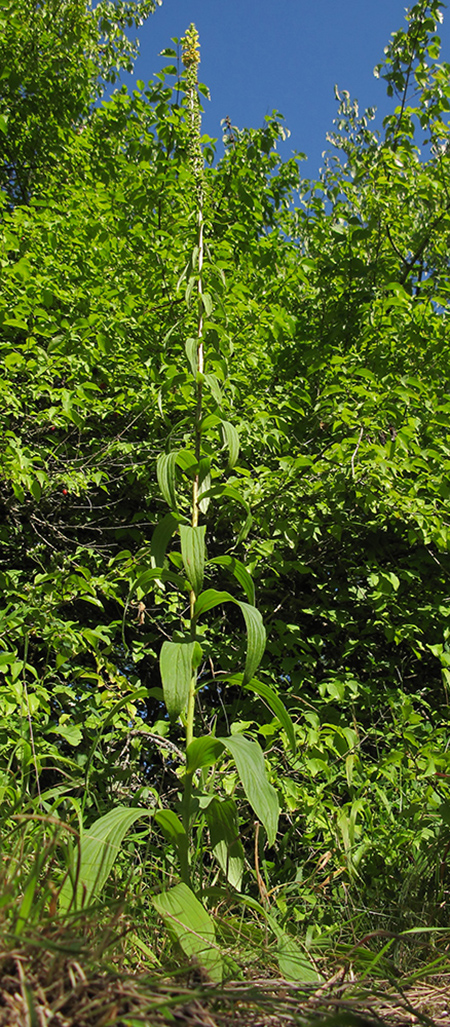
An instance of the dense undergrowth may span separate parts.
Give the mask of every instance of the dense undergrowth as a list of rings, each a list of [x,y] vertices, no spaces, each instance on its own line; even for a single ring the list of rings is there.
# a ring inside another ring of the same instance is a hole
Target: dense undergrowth
[[[223,154],[201,132],[198,40],[192,25],[156,81],[95,104],[104,87],[133,56],[124,28],[140,15],[135,4],[101,4],[93,13],[78,0],[62,3],[2,5],[4,75],[0,83],[2,437],[1,472],[0,754],[2,959],[7,979],[20,983],[22,1003],[36,990],[33,964],[77,987],[86,971],[119,980],[138,969],[165,990],[161,1016],[170,1008],[167,979],[214,984],[268,977],[317,990],[334,974],[405,983],[447,970],[450,836],[449,705],[450,666],[448,257],[450,168],[447,150],[450,67],[439,63],[441,2],[417,3],[390,42],[379,70],[394,104],[378,133],[346,94],[340,96],[332,150],[318,183],[301,179],[301,157],[280,158],[285,131],[276,112],[259,131],[225,125]],[[55,92],[54,61],[64,52],[68,88]],[[112,994],[108,1023],[122,1022]]]

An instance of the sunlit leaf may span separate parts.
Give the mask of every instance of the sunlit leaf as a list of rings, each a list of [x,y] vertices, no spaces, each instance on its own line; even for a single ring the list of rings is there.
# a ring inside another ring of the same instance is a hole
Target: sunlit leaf
[[[173,810],[169,809],[157,810],[154,816],[154,820],[160,827],[167,840],[174,845],[179,857],[181,867],[188,866],[188,857],[189,841],[184,827],[180,820]]]
[[[292,750],[295,755],[296,749],[296,743],[294,726],[291,718],[283,703],[273,688],[264,682],[252,678],[248,683],[244,685],[245,689],[258,695],[265,700],[267,704],[278,719],[288,738]],[[237,675],[235,680],[239,678]]]
[[[244,867],[244,850],[240,839],[238,813],[235,801],[231,798],[221,799],[214,797],[210,804],[205,808],[205,814],[208,825],[212,850],[228,881],[237,891],[241,890]]]
[[[228,448],[229,453],[228,464],[229,468],[233,468],[237,462],[239,454],[239,436],[237,431],[233,424],[225,420],[221,421],[221,426],[224,436],[225,442]]]
[[[277,833],[279,813],[279,802],[276,790],[267,780],[264,755],[259,745],[241,734],[237,734],[232,736],[219,738],[224,746],[231,754],[246,796],[257,817],[263,824],[266,830],[269,844],[273,844]]]
[[[193,671],[194,650],[197,643],[193,642],[175,642],[165,641],[162,646],[160,656],[160,669],[165,703],[170,719],[175,720],[186,708]]]
[[[186,753],[186,769],[188,773],[193,773],[200,768],[214,765],[223,751],[223,745],[217,738],[212,735],[198,737],[193,740],[187,748]]]
[[[187,577],[195,593],[198,594],[201,590],[203,585],[205,558],[206,553],[205,546],[206,525],[194,527],[184,525],[180,525],[181,550],[182,554],[183,562]]]
[[[255,607],[234,598],[230,593],[209,589],[202,593],[198,598],[195,604],[194,613],[196,618],[211,609],[226,602],[233,602],[240,608],[245,620],[247,632],[247,648],[243,683],[248,682],[255,672],[260,662],[265,649],[266,635],[261,615]]]
[[[236,558],[229,555],[224,555],[216,557],[209,561],[209,563],[224,567],[233,575],[242,587],[246,595],[248,601],[251,605],[255,605],[255,588],[253,580],[243,563]]]
[[[305,953],[296,942],[294,938],[282,931],[278,936],[277,951],[277,958],[280,971],[285,980],[301,983],[310,984],[318,984],[321,980],[320,976]]]
[[[163,919],[172,934],[176,937],[184,952],[189,958],[193,957],[206,972],[212,981],[216,983],[221,983],[223,974],[223,963],[221,954],[217,944],[213,920],[186,884],[181,883],[167,891],[155,896],[152,901],[157,911]]]
[[[178,454],[175,450],[167,454],[161,454],[158,458],[156,467],[158,483],[164,498],[173,511],[177,509],[176,482],[176,467]]]
[[[173,513],[168,513],[157,525],[153,533],[151,541],[151,555],[155,563],[156,567],[163,567],[167,547],[179,523],[179,517]]]
[[[74,894],[74,885],[71,878],[66,879],[61,890],[59,899],[61,911],[67,911],[74,901],[76,908],[88,905],[93,897],[99,896],[105,884],[122,844],[123,839],[128,831],[138,819],[150,816],[148,810],[140,808],[129,808],[118,806],[97,820],[91,827],[81,835],[80,842],[81,857],[79,871],[74,867],[73,872],[76,882],[76,898]]]

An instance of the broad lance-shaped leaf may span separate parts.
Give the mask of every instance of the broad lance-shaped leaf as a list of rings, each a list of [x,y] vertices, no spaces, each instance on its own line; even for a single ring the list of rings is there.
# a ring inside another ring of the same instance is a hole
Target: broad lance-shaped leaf
[[[243,613],[247,629],[247,652],[243,678],[243,685],[247,683],[253,676],[260,663],[266,647],[266,634],[261,615],[257,609],[247,603],[235,600]]]
[[[180,517],[174,513],[168,513],[159,522],[153,532],[151,542],[151,557],[154,562],[155,567],[162,567],[164,562],[168,545],[179,523]]]
[[[224,485],[214,485],[203,493],[202,502],[211,499],[229,498],[243,506],[246,511],[247,515],[238,535],[237,542],[238,543],[246,538],[252,525],[253,519],[249,506],[247,502],[237,489],[232,486]]]
[[[277,718],[285,731],[294,755],[296,751],[296,741],[294,727],[292,720],[282,701],[273,689],[265,683],[252,678],[244,687],[248,691],[252,691],[264,699]]]
[[[236,687],[244,687],[246,691],[250,691],[261,697],[267,704],[278,719],[282,727],[285,731],[290,745],[294,754],[296,753],[296,743],[295,732],[293,722],[281,699],[273,689],[269,685],[254,678],[251,679],[247,684],[243,685],[243,676],[239,673],[223,679]]]
[[[219,383],[216,376],[212,373],[208,373],[203,376],[205,384],[208,386],[214,400],[219,407],[221,406],[223,399]]]
[[[207,511],[210,504],[210,499],[207,495],[204,499],[204,494],[208,492],[210,488],[211,479],[211,475],[207,473],[204,479],[199,483],[198,496],[198,502],[199,508],[202,514],[206,514]]]
[[[201,302],[206,315],[206,317],[211,317],[214,308],[212,298],[209,293],[206,292],[201,295]]]
[[[176,490],[176,466],[186,473],[193,473],[193,468],[197,468],[197,459],[192,451],[185,449],[181,449],[165,454],[161,454],[158,458],[156,466],[158,483],[164,498],[172,510],[176,512],[178,507],[178,500]]]
[[[158,567],[156,568],[151,568],[143,572],[134,583],[130,591],[136,590],[139,598],[147,594],[149,588],[161,581],[164,582],[169,581],[177,586],[183,591],[187,591],[188,584],[182,576],[165,568]]]
[[[167,809],[159,810],[154,814],[154,819],[162,829],[164,834],[168,840],[176,842],[181,838],[186,836],[186,832],[181,821],[174,811]]]
[[[210,472],[211,466],[211,461],[210,457],[201,457],[198,468],[198,474],[199,478],[198,485],[198,499],[200,511],[204,514],[207,512],[210,502],[209,497],[203,498],[204,494],[209,491],[211,483],[211,476]]]
[[[234,602],[241,610],[245,620],[247,631],[247,649],[244,673],[242,683],[246,684],[253,676],[261,660],[265,649],[266,635],[261,615],[255,607],[236,599],[229,592],[220,592],[214,589],[209,589],[199,595],[194,608],[194,616],[197,618],[212,608],[225,602]]]
[[[167,454],[161,454],[158,459],[156,467],[158,483],[164,498],[172,510],[176,510],[178,506],[176,492],[176,466],[178,453],[175,451]]]
[[[314,967],[308,957],[292,936],[288,935],[278,924],[275,918],[267,912],[265,913],[268,924],[273,931],[277,939],[277,956],[280,971],[286,980],[307,983],[318,983],[323,980]]]
[[[198,462],[195,455],[192,450],[186,449],[180,449],[176,455],[176,463],[190,478],[198,469]]]
[[[221,485],[213,485],[205,494],[208,498],[215,499],[228,498],[234,500],[234,502],[242,506],[249,515],[250,509],[248,502],[234,486],[226,485]]]
[[[221,800],[215,796],[205,810],[205,815],[209,830],[211,845],[214,855],[232,887],[239,891],[241,890],[244,867],[244,850],[240,840],[238,814],[236,804],[232,798]]]
[[[237,462],[239,454],[239,436],[237,430],[231,422],[225,420],[221,422],[221,426],[225,442],[228,448],[229,452],[228,466],[230,469],[234,467]]]
[[[161,828],[167,840],[173,844],[179,856],[181,866],[188,868],[188,838],[183,825],[175,812],[169,809],[158,810],[154,815],[154,819]]]
[[[201,648],[197,642],[175,642],[165,641],[162,646],[160,656],[160,669],[165,703],[170,719],[174,720],[185,710],[188,699],[191,680],[194,666],[198,666],[201,658]]]
[[[280,970],[285,979],[300,981],[307,983],[319,983],[323,981],[323,977],[316,971],[309,958],[291,936],[287,934],[279,925],[275,917],[268,912],[267,908],[250,896],[242,894],[240,900],[242,905],[254,910],[265,920],[277,939],[278,945],[278,959]]]
[[[217,738],[212,735],[206,735],[206,736],[194,738],[187,748],[186,753],[186,770],[188,774],[192,774],[197,770],[204,767],[213,766],[223,751],[223,745]]]
[[[210,559],[209,563],[224,567],[233,575],[242,587],[247,597],[248,602],[254,606],[255,604],[255,589],[253,580],[243,563],[236,558],[229,555],[224,555]]]
[[[184,525],[180,525],[181,550],[182,554],[183,562],[187,577],[195,593],[198,594],[202,589],[204,577],[205,553],[205,538],[206,526],[193,527]]]
[[[253,515],[249,512],[241,528],[236,541],[237,545],[246,539],[252,526],[253,520]]]
[[[198,350],[199,340],[196,338],[188,338],[185,344],[185,349],[193,378],[196,380],[198,368]]]
[[[314,984],[318,984],[323,980],[314,967],[308,957],[293,938],[284,931],[278,938],[277,951],[277,958],[280,971],[285,980],[305,984],[309,983]]]
[[[119,806],[97,820],[90,829],[82,833],[80,841],[80,851],[81,857],[78,871],[74,867],[74,877],[76,881],[76,898],[75,904],[78,909],[83,905],[88,905],[92,898],[99,895],[108,877],[121,846],[125,834],[139,818],[148,817],[148,810],[140,808],[128,808]],[[62,911],[67,911],[74,900],[74,888],[72,880],[68,877],[61,888],[59,903]]]
[[[177,939],[185,954],[189,957],[194,957],[205,971],[213,982],[221,984],[223,972],[223,964],[221,954],[216,943],[214,924],[211,918],[189,887],[183,883],[175,886],[168,891],[155,896],[152,901],[154,906],[170,931]]]
[[[267,781],[264,757],[262,750],[258,744],[241,734],[218,739],[230,753],[235,763],[238,774],[248,800],[258,818],[263,824],[266,830],[268,841],[270,845],[274,843],[278,827],[279,809],[278,795],[274,787]]]

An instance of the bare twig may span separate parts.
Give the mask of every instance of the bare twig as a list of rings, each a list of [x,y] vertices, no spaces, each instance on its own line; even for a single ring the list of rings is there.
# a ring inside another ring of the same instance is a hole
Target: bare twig
[[[351,458],[352,478],[355,479],[355,459],[357,454],[363,437],[364,429],[365,428],[361,427],[359,436],[357,444]]]
[[[154,733],[150,732],[144,728],[135,728],[130,731],[127,736],[127,745],[128,743],[128,739],[141,734],[156,744],[173,752],[177,755],[181,762],[186,763],[186,758],[184,754],[174,743],[167,739]],[[123,753],[126,750],[122,750]]]

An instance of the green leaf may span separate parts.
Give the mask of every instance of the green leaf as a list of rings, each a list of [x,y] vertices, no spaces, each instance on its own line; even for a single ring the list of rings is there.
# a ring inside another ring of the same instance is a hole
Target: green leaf
[[[249,604],[235,599],[230,593],[210,589],[200,594],[195,604],[194,615],[196,619],[207,611],[225,602],[234,602],[241,610],[245,620],[247,632],[247,649],[245,666],[243,678],[243,684],[247,683],[253,676],[260,662],[265,649],[266,635],[261,615],[257,609]]]
[[[17,937],[23,933],[23,929],[33,921],[32,912],[33,903],[39,878],[39,863],[37,859],[32,869],[24,889],[22,898],[18,912],[15,926],[13,934]]]
[[[216,943],[214,924],[211,918],[189,887],[183,883],[177,885],[168,891],[154,897],[152,901],[155,908],[166,924],[171,934],[175,936],[184,952],[190,958],[194,958],[206,972],[211,980],[216,983],[221,983],[223,974],[223,964],[221,954]]]
[[[239,455],[239,450],[240,442],[238,433],[233,424],[225,420],[221,422],[221,427],[223,431],[224,441],[228,448],[229,452],[228,466],[230,469],[234,467],[237,462]]]
[[[215,402],[220,407],[223,401],[223,399],[221,391],[217,377],[214,374],[208,373],[204,375],[204,382],[208,387]]]
[[[265,650],[266,642],[266,634],[261,615],[255,607],[243,602],[236,601],[243,613],[247,629],[247,652],[243,680],[243,684],[246,684],[253,676],[261,660]]]
[[[188,449],[180,449],[176,455],[176,463],[188,476],[192,480],[193,476],[198,470],[198,462],[194,453]]]
[[[204,494],[209,491],[211,484],[211,475],[210,473],[211,461],[209,457],[201,457],[199,464],[199,482],[198,491],[199,509],[204,515],[207,511],[210,503],[210,498]]]
[[[175,812],[169,809],[159,810],[154,814],[154,819],[161,828],[167,840],[174,845],[177,852],[181,867],[188,869],[188,854],[189,844],[187,835],[183,825]]]
[[[192,774],[197,770],[204,767],[213,766],[223,751],[223,745],[217,738],[212,735],[202,737],[194,738],[186,750],[186,758],[187,762],[186,767],[187,773]]]
[[[236,544],[238,545],[247,538],[248,535],[253,523],[253,515],[249,512],[246,517],[245,521],[240,530],[236,540]]]
[[[199,595],[196,601],[194,611],[194,616],[197,618],[216,606],[229,601],[233,602],[234,600],[230,593],[224,591],[220,592],[214,589],[209,589]]]
[[[196,277],[192,276],[188,278],[187,283],[185,290],[185,299],[186,305],[190,308],[193,289],[197,282]]]
[[[206,526],[203,525],[195,527],[180,525],[181,551],[186,574],[194,592],[198,594],[201,590],[203,586],[205,558],[205,540]]]
[[[278,795],[274,787],[267,781],[264,757],[262,750],[258,744],[241,734],[237,734],[233,736],[219,739],[230,753],[235,763],[238,774],[247,798],[255,813],[266,829],[269,845],[274,843],[278,827],[279,809]]]
[[[169,581],[185,592],[188,584],[182,576],[174,572],[161,567],[156,568],[150,568],[142,573],[136,580],[133,585],[131,591],[136,591],[142,596],[146,594],[152,586],[156,584],[160,581],[164,582]]]
[[[227,498],[233,499],[238,504],[244,507],[245,511],[249,513],[250,508],[248,503],[239,491],[234,486],[226,485],[213,485],[205,494],[205,496],[212,499]]]
[[[37,480],[35,480],[30,483],[30,491],[32,495],[36,502],[39,502],[42,492],[41,486]]]
[[[83,739],[82,731],[78,725],[69,723],[67,724],[59,725],[55,728],[49,729],[49,733],[54,733],[65,739],[70,745],[77,747]]]
[[[168,545],[179,523],[179,516],[173,513],[168,513],[157,525],[152,535],[151,544],[151,556],[155,563],[156,567],[162,567],[164,562]]]
[[[251,605],[255,605],[255,589],[253,580],[243,563],[236,558],[229,555],[224,555],[211,559],[208,563],[224,567],[233,575],[242,587],[247,597],[248,601]]]
[[[164,699],[170,720],[175,720],[186,709],[193,670],[194,649],[198,643],[192,642],[175,642],[165,641],[162,646],[160,656],[160,669],[163,686]]]
[[[294,939],[281,928],[274,916],[266,912],[267,922],[277,939],[277,957],[280,970],[286,980],[307,983],[320,983],[323,979],[318,973],[307,956]]]
[[[286,733],[292,750],[295,755],[296,752],[296,741],[294,727],[292,720],[282,701],[273,689],[265,683],[253,678],[243,687],[248,691],[252,691],[264,699],[279,721]]]
[[[211,845],[214,855],[225,874],[228,881],[237,891],[241,891],[244,866],[244,850],[240,840],[239,831],[238,813],[236,804],[232,798],[221,800],[215,796],[204,812],[209,829]]]
[[[194,380],[197,378],[198,364],[198,350],[199,340],[194,338],[189,338],[185,344],[185,349],[188,360]]]
[[[76,891],[75,904],[77,908],[88,905],[92,898],[99,896],[120,850],[124,836],[137,819],[150,816],[148,810],[140,808],[129,808],[118,806],[95,822],[88,831],[83,832],[80,841],[80,861],[79,870],[76,876]],[[62,886],[59,900],[62,913],[67,911],[74,900],[74,885],[69,877]]]
[[[162,494],[164,498],[172,510],[176,510],[178,506],[176,492],[176,467],[178,454],[176,450],[167,454],[161,454],[158,459],[156,467],[158,483]]]
[[[264,919],[278,941],[278,958],[282,960],[283,972],[286,972],[286,979],[315,983],[323,982],[323,977],[317,972],[306,955],[291,936],[287,934],[279,925],[275,917],[269,913],[265,907],[253,897],[244,894],[239,898],[242,905],[254,910]]]
[[[213,312],[213,304],[211,296],[209,293],[206,292],[201,295],[201,302],[207,318],[209,318]]]
[[[284,932],[279,932],[277,942],[277,958],[280,971],[285,980],[301,983],[312,983],[316,984],[320,982],[321,978],[311,963],[307,956],[293,938]]]
[[[169,809],[162,810],[158,810],[154,815],[154,819],[161,828],[167,839],[171,841],[177,841],[182,836],[186,837],[186,832],[183,825],[175,812]]]

